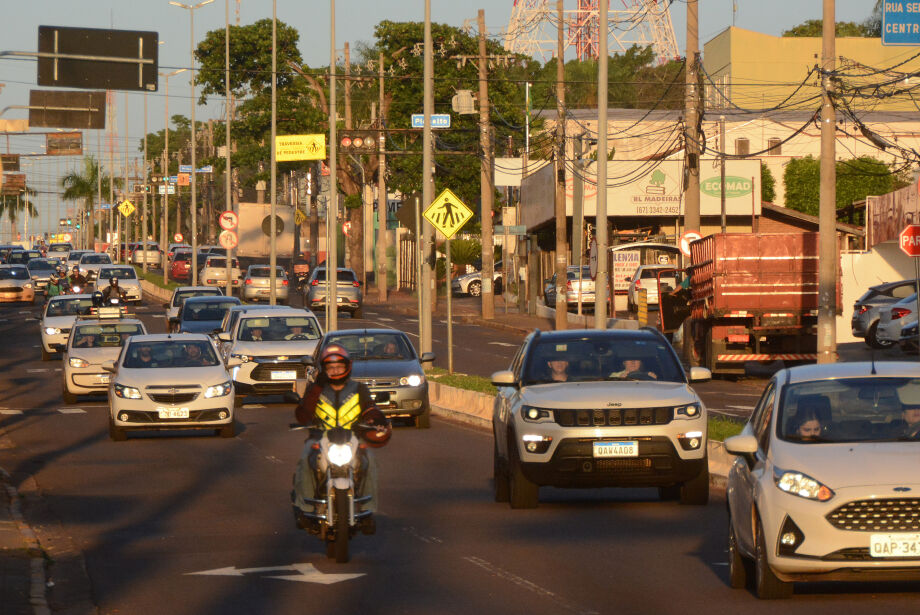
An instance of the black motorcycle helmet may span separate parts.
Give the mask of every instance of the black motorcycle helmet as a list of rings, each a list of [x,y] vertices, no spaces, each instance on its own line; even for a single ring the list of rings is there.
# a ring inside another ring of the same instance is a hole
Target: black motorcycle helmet
[[[118,278],[113,276],[114,277],[111,277],[109,282],[111,286],[116,287],[116,289],[119,285],[118,280]]]
[[[101,307],[103,303],[103,293],[98,290],[92,293],[92,303],[94,307]]]

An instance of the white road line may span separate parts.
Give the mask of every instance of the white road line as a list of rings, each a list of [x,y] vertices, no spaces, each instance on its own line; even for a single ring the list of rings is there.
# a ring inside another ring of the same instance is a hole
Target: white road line
[[[266,406],[262,404],[249,404],[245,403],[241,405],[246,408],[255,409],[264,409],[268,406]]]
[[[753,410],[755,406],[744,406],[732,405],[728,405],[725,407],[730,409],[747,410]]]
[[[386,322],[394,322],[394,319],[385,317],[379,317],[377,318],[379,321]]]
[[[20,410],[6,409],[0,409],[0,414],[7,415],[21,415],[24,413]]]
[[[58,408],[58,412],[62,414],[84,414],[87,412],[81,408]]]
[[[488,342],[489,345],[497,345],[507,347],[515,347],[519,346],[517,344],[501,342]]]
[[[406,318],[406,321],[409,322],[418,322],[418,319],[414,318]]]
[[[49,369],[47,368],[34,368],[32,369],[26,369],[27,373],[43,373],[49,371]]]
[[[732,396],[753,397],[757,397],[757,398],[761,397],[761,393],[749,393],[727,392],[722,392],[721,395]]]

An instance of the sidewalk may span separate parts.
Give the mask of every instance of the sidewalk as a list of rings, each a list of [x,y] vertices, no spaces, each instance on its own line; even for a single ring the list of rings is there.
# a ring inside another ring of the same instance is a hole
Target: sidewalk
[[[19,499],[15,488],[11,483],[11,476],[0,467],[0,600],[1,610],[4,615],[28,615],[49,613],[44,591],[45,587],[44,561],[38,541],[31,529],[22,518]]]

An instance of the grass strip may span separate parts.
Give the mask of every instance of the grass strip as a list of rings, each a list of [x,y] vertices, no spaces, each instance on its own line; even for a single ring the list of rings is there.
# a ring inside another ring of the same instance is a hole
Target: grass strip
[[[161,288],[169,290],[174,290],[182,284],[173,281],[169,281],[164,286],[163,281],[163,273],[156,273],[149,271],[144,274],[142,267],[137,265],[133,265],[139,278],[143,279]]]

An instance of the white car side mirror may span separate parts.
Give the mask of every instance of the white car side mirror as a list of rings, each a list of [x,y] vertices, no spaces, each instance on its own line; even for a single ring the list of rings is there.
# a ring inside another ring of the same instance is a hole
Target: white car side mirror
[[[742,456],[749,456],[755,454],[758,448],[758,443],[756,437],[752,435],[741,434],[727,438],[724,442],[725,450],[730,454]]]
[[[712,380],[712,375],[711,371],[707,368],[701,367],[691,367],[689,375],[689,380],[691,383],[700,382],[706,382]]]
[[[237,367],[243,364],[242,360],[236,357],[232,357],[228,359],[227,364],[227,368],[232,368]]]
[[[491,377],[491,381],[494,386],[499,387],[515,386],[516,382],[515,377],[513,372],[509,370],[504,370],[493,373]]]

